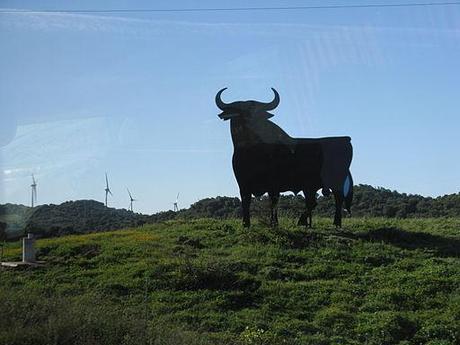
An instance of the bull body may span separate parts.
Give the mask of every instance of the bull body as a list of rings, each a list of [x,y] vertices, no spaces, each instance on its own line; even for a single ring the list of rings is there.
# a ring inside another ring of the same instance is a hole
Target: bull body
[[[349,167],[351,163],[352,153],[351,141],[350,137],[307,138],[292,138],[277,125],[267,119],[273,115],[267,112],[278,105],[279,97],[275,90],[275,100],[269,105],[255,101],[235,102],[228,105],[219,100],[222,90],[216,95],[216,103],[224,112],[219,116],[225,120],[230,119],[232,140],[234,148],[232,163],[235,176],[240,190],[243,212],[243,223],[246,227],[250,225],[250,217],[249,210],[251,195],[258,196],[268,193],[271,200],[271,216],[272,224],[276,225],[278,221],[276,208],[280,193],[290,191],[296,194],[303,190],[306,203],[306,210],[299,220],[300,224],[311,226],[311,213],[316,204],[316,192],[322,188],[327,191],[331,189],[335,197],[336,211],[334,222],[335,226],[341,226],[341,210],[344,199],[348,202],[346,206],[350,208],[352,192],[352,182]]]

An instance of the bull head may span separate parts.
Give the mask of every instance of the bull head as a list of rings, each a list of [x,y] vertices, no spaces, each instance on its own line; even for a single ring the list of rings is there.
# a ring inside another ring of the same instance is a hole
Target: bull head
[[[274,98],[271,102],[267,103],[260,102],[252,100],[246,101],[238,101],[230,103],[224,103],[221,98],[221,94],[228,88],[222,88],[216,95],[215,100],[217,107],[223,112],[218,115],[221,119],[226,120],[237,118],[244,118],[263,119],[265,120],[275,116],[267,111],[275,109],[279,105],[280,99],[278,92],[274,88],[270,88],[274,91]]]

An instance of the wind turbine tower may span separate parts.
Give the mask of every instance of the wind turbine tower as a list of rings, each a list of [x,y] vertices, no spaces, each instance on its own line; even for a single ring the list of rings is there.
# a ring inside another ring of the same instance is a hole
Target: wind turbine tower
[[[133,212],[133,202],[136,201],[137,201],[137,200],[133,198],[128,188],[127,189],[130,199],[130,211]]]
[[[37,184],[33,174],[32,175],[31,193],[31,205],[32,209],[34,207],[34,203],[36,203],[37,199]]]
[[[106,180],[105,197],[105,205],[107,208],[107,203],[108,193],[109,195],[109,192],[112,197],[113,195],[109,187],[108,179],[107,174],[106,172],[105,175]]]
[[[178,204],[179,193],[180,194],[179,192],[176,197],[176,201],[173,203],[174,207],[174,211],[176,212],[179,211]]]

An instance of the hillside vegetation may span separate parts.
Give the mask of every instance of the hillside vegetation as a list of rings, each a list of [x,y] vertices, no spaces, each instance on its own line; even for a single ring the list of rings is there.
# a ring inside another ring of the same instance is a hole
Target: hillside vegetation
[[[177,220],[117,231],[43,239],[38,241],[39,258],[47,262],[44,268],[14,270],[0,269],[0,344],[226,344],[332,344],[407,345],[411,344],[450,345],[460,344],[460,219],[345,219],[345,231],[337,231],[330,226],[330,219],[318,219],[316,228],[307,231],[295,225],[295,219],[283,218],[279,229],[272,229],[259,223],[247,230],[242,228],[239,220],[204,219],[187,221]],[[19,243],[9,243],[6,252],[8,259],[20,259]]]
[[[201,200],[178,212],[168,211],[147,215],[131,212],[124,209],[117,209],[105,207],[102,203],[92,200],[69,201],[58,205],[41,205],[32,209],[22,205],[0,205],[0,222],[6,222],[8,236],[13,239],[22,235],[26,232],[32,232],[43,237],[50,237],[73,234],[120,229],[125,227],[176,219],[190,219],[205,218],[228,219],[240,217],[241,207],[240,199],[233,197],[216,197]],[[354,216],[367,217],[409,218],[418,217],[460,217],[460,193],[434,198],[406,194],[382,188],[376,188],[366,185],[355,186],[352,210]],[[304,198],[300,196],[287,195],[281,197],[279,204],[279,212],[281,216],[299,217],[304,209]],[[314,212],[314,216],[333,217],[334,211],[333,197],[319,197],[317,207]],[[267,217],[269,206],[267,197],[252,201],[252,213],[261,220]]]

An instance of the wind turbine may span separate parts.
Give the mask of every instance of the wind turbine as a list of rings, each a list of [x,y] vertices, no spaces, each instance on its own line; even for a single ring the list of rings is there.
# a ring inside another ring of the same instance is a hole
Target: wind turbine
[[[178,204],[178,200],[180,192],[179,192],[176,197],[176,201],[173,203],[174,207],[174,211],[176,212],[179,211]]]
[[[130,199],[130,211],[133,212],[133,202],[136,201],[137,201],[137,200],[133,198],[128,188],[127,189]]]
[[[34,205],[34,200],[36,203],[37,199],[37,191],[36,187],[37,187],[36,181],[33,174],[32,175],[32,181],[33,183],[31,185],[31,206],[33,209]]]
[[[109,187],[107,173],[105,173],[106,182],[105,195],[105,205],[107,208],[107,198],[109,193],[113,196],[112,192],[111,192]]]

